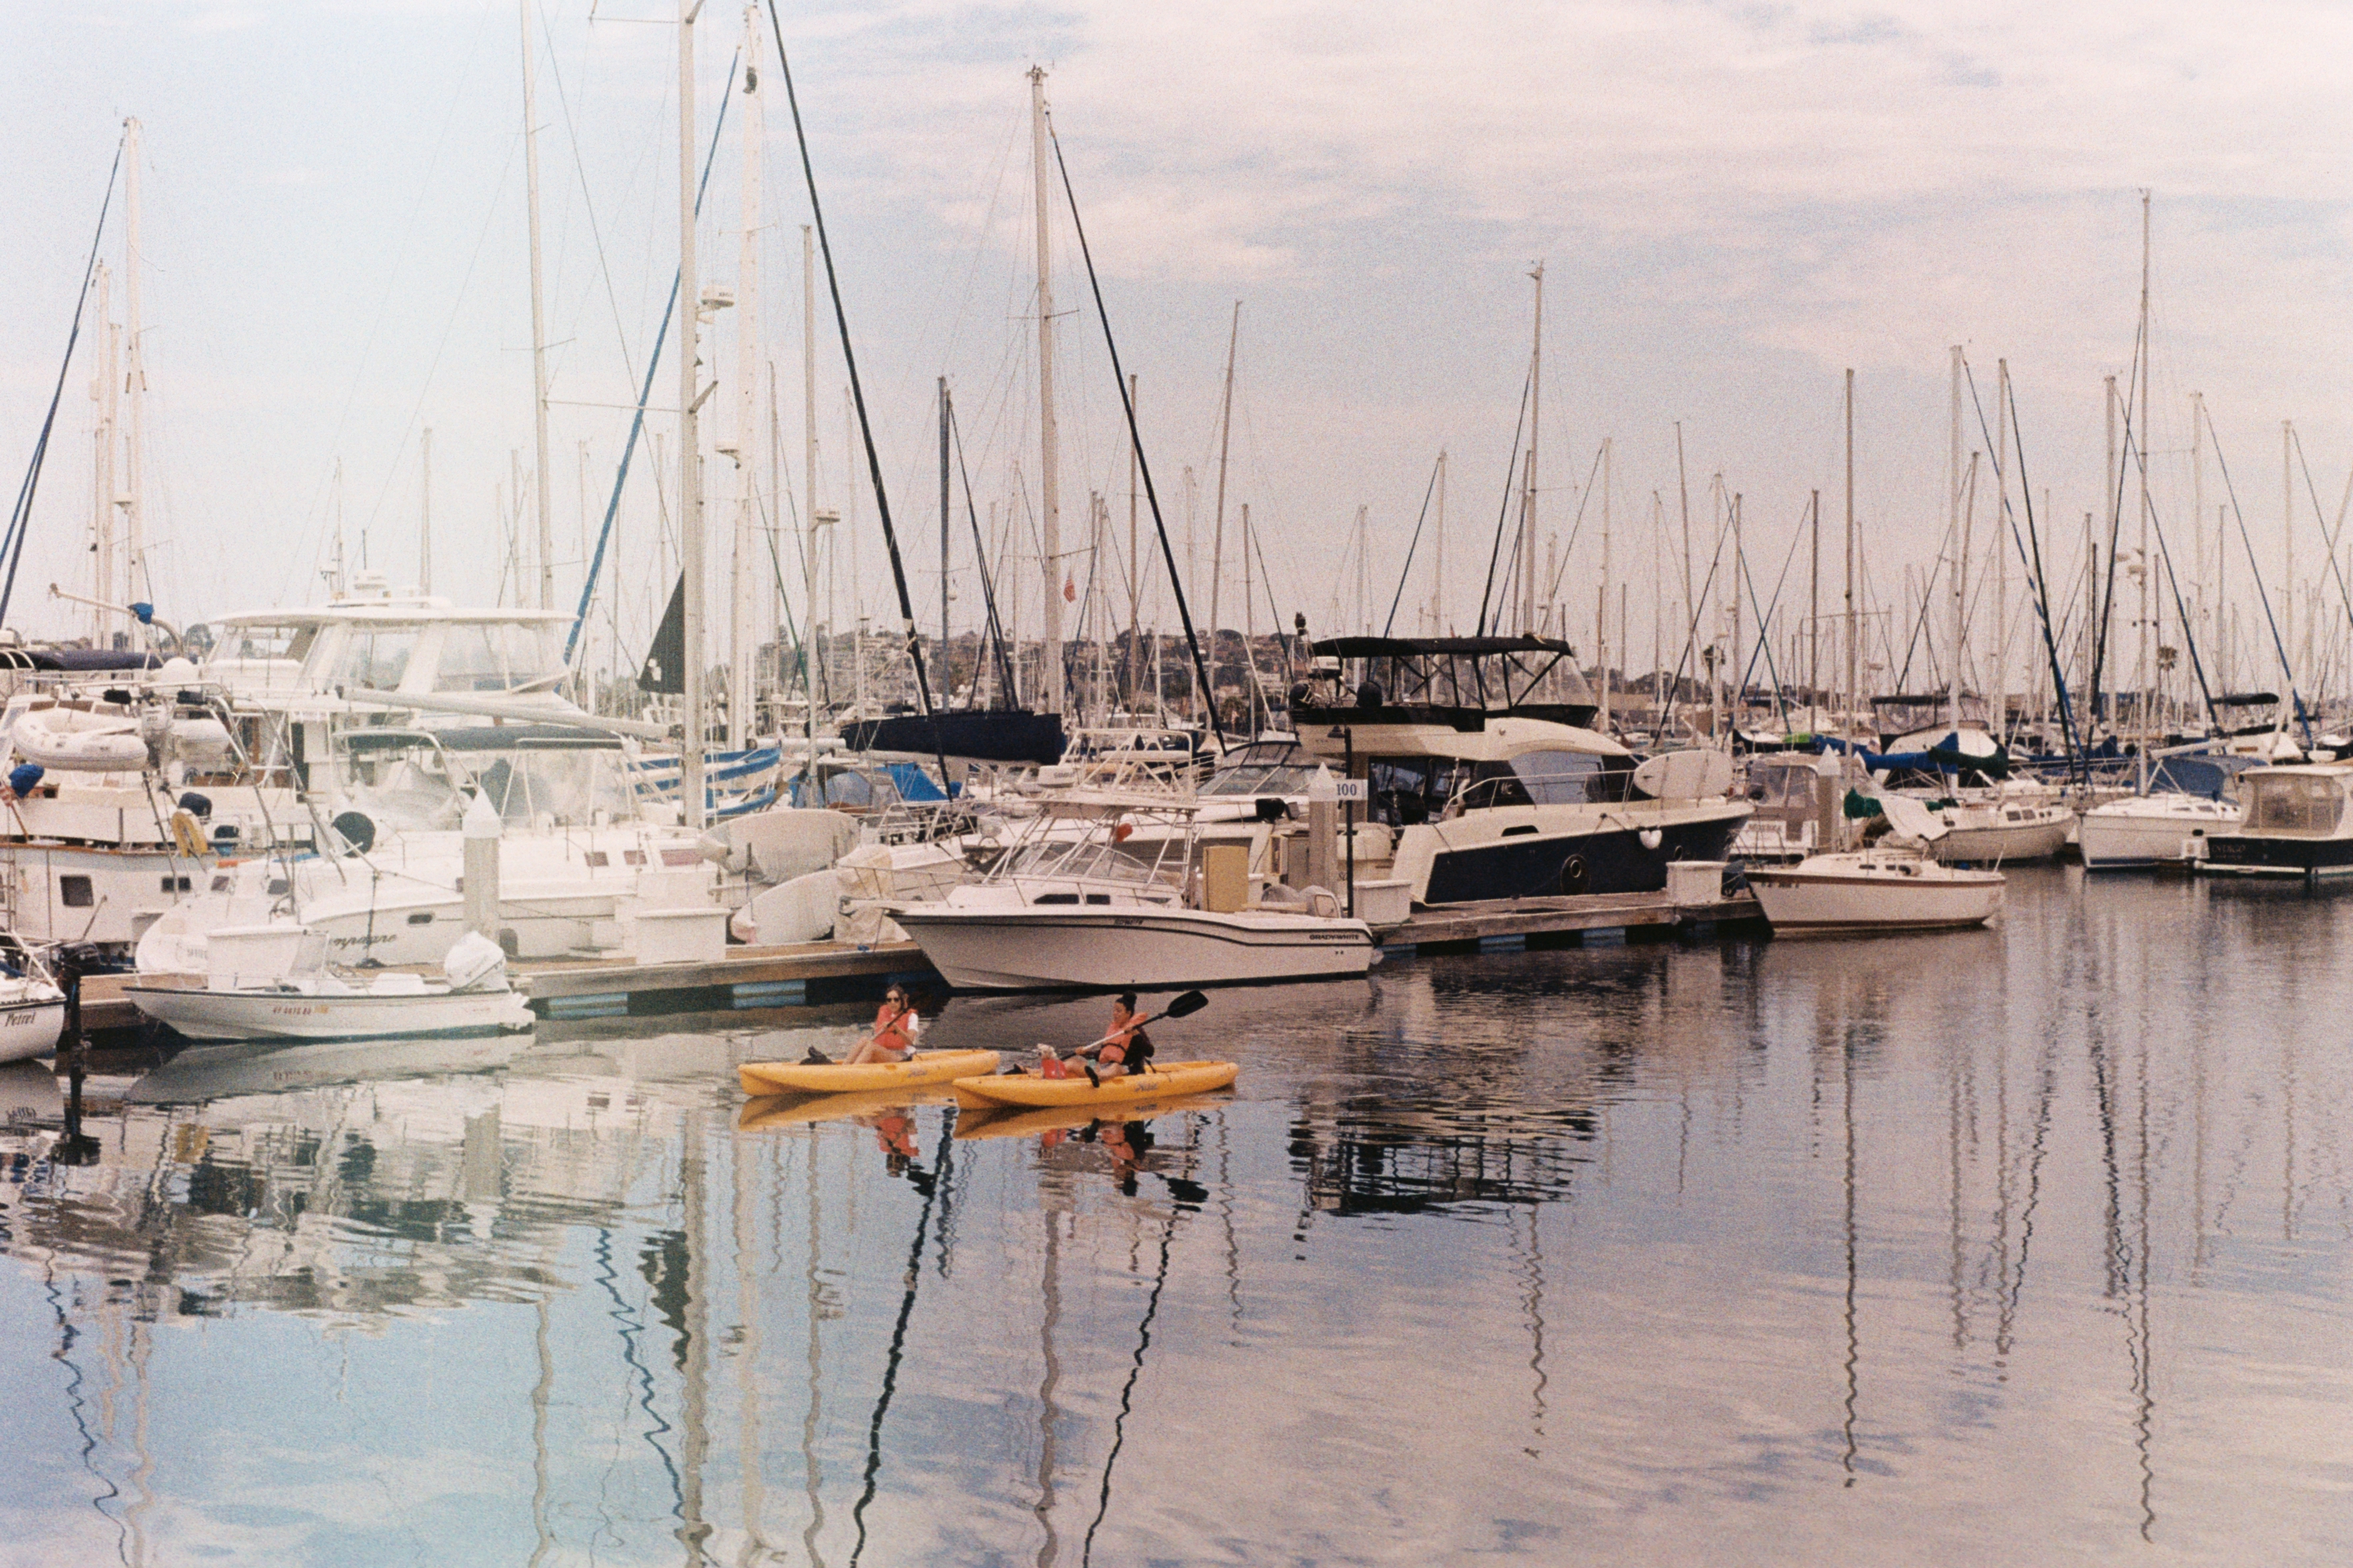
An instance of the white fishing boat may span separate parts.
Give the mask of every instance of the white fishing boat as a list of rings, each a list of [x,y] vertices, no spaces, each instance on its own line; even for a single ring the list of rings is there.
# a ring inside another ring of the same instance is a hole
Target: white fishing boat
[[[1208,984],[1361,977],[1377,959],[1370,925],[1343,915],[1337,895],[1322,887],[1301,890],[1294,904],[1269,908],[1241,846],[1215,846],[1200,856],[1176,824],[1192,814],[1189,805],[1156,794],[1121,797],[1093,793],[1048,802],[1023,839],[1007,851],[983,881],[950,889],[940,900],[895,907],[890,913],[952,985],[982,990],[1171,988]],[[1056,830],[1080,818],[1094,829],[1078,839]]]
[[[1968,928],[1989,921],[2004,906],[2005,879],[2000,872],[1965,868],[1937,861],[1926,850],[1946,830],[1920,804],[1896,795],[1882,798],[1893,833],[1875,845],[1858,851],[1812,856],[1793,867],[1751,868],[1747,877],[1765,915],[1778,934],[1888,934]]]
[[[123,993],[142,1013],[194,1039],[216,1041],[269,1039],[318,1040],[455,1035],[523,1030],[533,1026],[528,1005],[510,988],[500,948],[478,934],[468,934],[450,948],[439,979],[404,971],[364,975],[327,967],[327,934],[296,924],[216,930],[210,935],[211,971],[202,986],[144,975]]]

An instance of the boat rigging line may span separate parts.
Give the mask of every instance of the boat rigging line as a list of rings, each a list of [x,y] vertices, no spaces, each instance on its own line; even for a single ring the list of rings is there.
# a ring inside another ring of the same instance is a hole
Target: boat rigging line
[[[2304,732],[2305,743],[2308,750],[2313,743],[2311,721],[2296,688],[2295,677],[2263,582],[2219,437],[2219,430],[2214,426],[2210,411],[2204,411],[2208,430],[2214,441],[2218,467],[2224,480],[2232,511],[2239,530],[2261,604],[2288,690],[2291,706]],[[5,608],[5,597],[0,597],[0,608]]]
[[[1421,508],[1404,563],[1400,568],[1397,590],[1381,634],[1385,638],[1390,635],[1406,584],[1409,579],[1419,541],[1428,517],[1442,462],[1442,455],[1440,459],[1434,463]]]
[[[1525,431],[1528,404],[1534,384],[1534,366],[1524,383],[1523,397],[1515,425],[1512,453],[1507,467],[1505,492],[1499,515],[1476,627],[1477,636],[1489,636],[1487,619],[1491,600],[1496,588],[1495,573],[1503,546],[1504,524],[1510,516],[1521,452],[1521,439]],[[1497,605],[1499,626],[1501,611]]]
[[[878,451],[875,445],[821,205],[775,0],[766,1],[812,214],[817,240],[823,261],[853,403],[902,616],[906,648],[914,672],[923,715],[930,730],[944,789],[951,786],[944,743],[920,645],[920,637],[898,539],[892,519]]]
[[[590,559],[575,615],[566,639],[564,659],[568,669],[582,644],[582,634],[597,584],[634,455],[643,431],[647,410],[670,326],[675,319],[681,283],[675,270],[668,305],[656,336],[597,542]],[[699,215],[713,166],[741,60],[740,50],[731,62],[727,90],[723,95],[695,198],[695,211]]]
[[[67,343],[52,395],[5,531],[0,533],[0,554],[6,554],[8,563],[5,584],[0,584],[0,622],[4,622],[29,528],[31,510],[67,378],[78,342],[111,206],[111,198],[121,167],[127,132],[118,143],[93,236]]]
[[[1138,427],[1134,400],[1121,363],[1058,134],[1048,114],[1046,123],[1110,357],[1139,472],[1150,508],[1171,587],[1212,728],[1221,750],[1226,742],[1222,724],[1216,711],[1215,696],[1192,620]],[[773,14],[776,0],[768,0]]]

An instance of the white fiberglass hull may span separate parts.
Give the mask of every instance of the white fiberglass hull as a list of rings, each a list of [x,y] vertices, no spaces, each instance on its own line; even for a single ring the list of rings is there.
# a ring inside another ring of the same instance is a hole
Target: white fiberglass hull
[[[2000,873],[1959,870],[1921,860],[1849,854],[1815,857],[1796,867],[1751,869],[1747,878],[1773,930],[1792,934],[1873,934],[1961,929],[1986,923],[2003,909],[2005,883]]]
[[[123,993],[140,1011],[191,1038],[202,1040],[301,1039],[321,1040],[484,1033],[528,1029],[533,1021],[522,996],[513,991],[388,994],[309,994],[290,991],[215,991],[195,988],[131,985]]]
[[[2191,797],[2169,800],[2155,796],[2111,802],[2083,814],[2078,831],[2078,844],[2086,869],[2118,869],[2179,864],[2203,857],[2203,839],[2210,834],[2236,832],[2242,815],[2236,805]]]
[[[974,990],[1145,989],[1362,976],[1376,960],[1370,928],[1359,921],[1252,911],[1222,914],[1141,905],[1078,911],[1067,907],[968,910],[932,904],[902,907],[894,917],[952,986]]]
[[[2040,820],[2000,823],[1985,826],[1956,825],[1932,846],[1936,859],[1949,864],[2014,864],[2052,859],[2060,853],[2075,821],[2072,813],[2063,810],[2033,814]]]
[[[60,994],[48,997],[36,996],[26,999],[0,1002],[0,1063],[16,1062],[53,1055],[62,1033],[65,1009],[64,997]]]

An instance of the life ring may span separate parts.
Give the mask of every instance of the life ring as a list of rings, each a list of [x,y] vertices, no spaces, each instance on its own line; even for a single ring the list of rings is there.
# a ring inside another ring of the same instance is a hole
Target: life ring
[[[203,828],[192,812],[185,810],[174,810],[169,819],[170,829],[176,850],[183,856],[200,858],[208,851]]]
[[[1589,869],[1583,855],[1571,853],[1562,863],[1558,876],[1559,884],[1563,894],[1575,895],[1586,892],[1589,879]]]

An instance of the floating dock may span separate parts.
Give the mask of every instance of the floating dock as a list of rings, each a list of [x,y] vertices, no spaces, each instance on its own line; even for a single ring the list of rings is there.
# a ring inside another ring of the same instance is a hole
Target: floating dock
[[[510,978],[538,1015],[552,1021],[871,1000],[892,981],[938,987],[937,973],[913,942],[855,946],[825,942],[788,945],[731,947],[716,960],[642,965],[628,958],[570,958],[509,961]],[[1676,903],[1663,892],[1527,899],[1424,910],[1378,938],[1385,957],[1513,952],[1577,946],[1597,936],[1639,941],[1718,929],[1764,926],[1757,902],[1750,893],[1701,903]],[[91,1031],[129,1030],[143,1021],[122,993],[132,975],[95,973],[83,980],[83,1026]]]
[[[1663,892],[1570,896],[1503,900],[1419,910],[1401,926],[1381,935],[1384,956],[1493,952],[1578,946],[1594,935],[1620,932],[1627,941],[1668,937],[1677,932],[1725,928],[1764,927],[1761,910],[1754,895],[1746,893],[1698,903],[1677,903]]]

